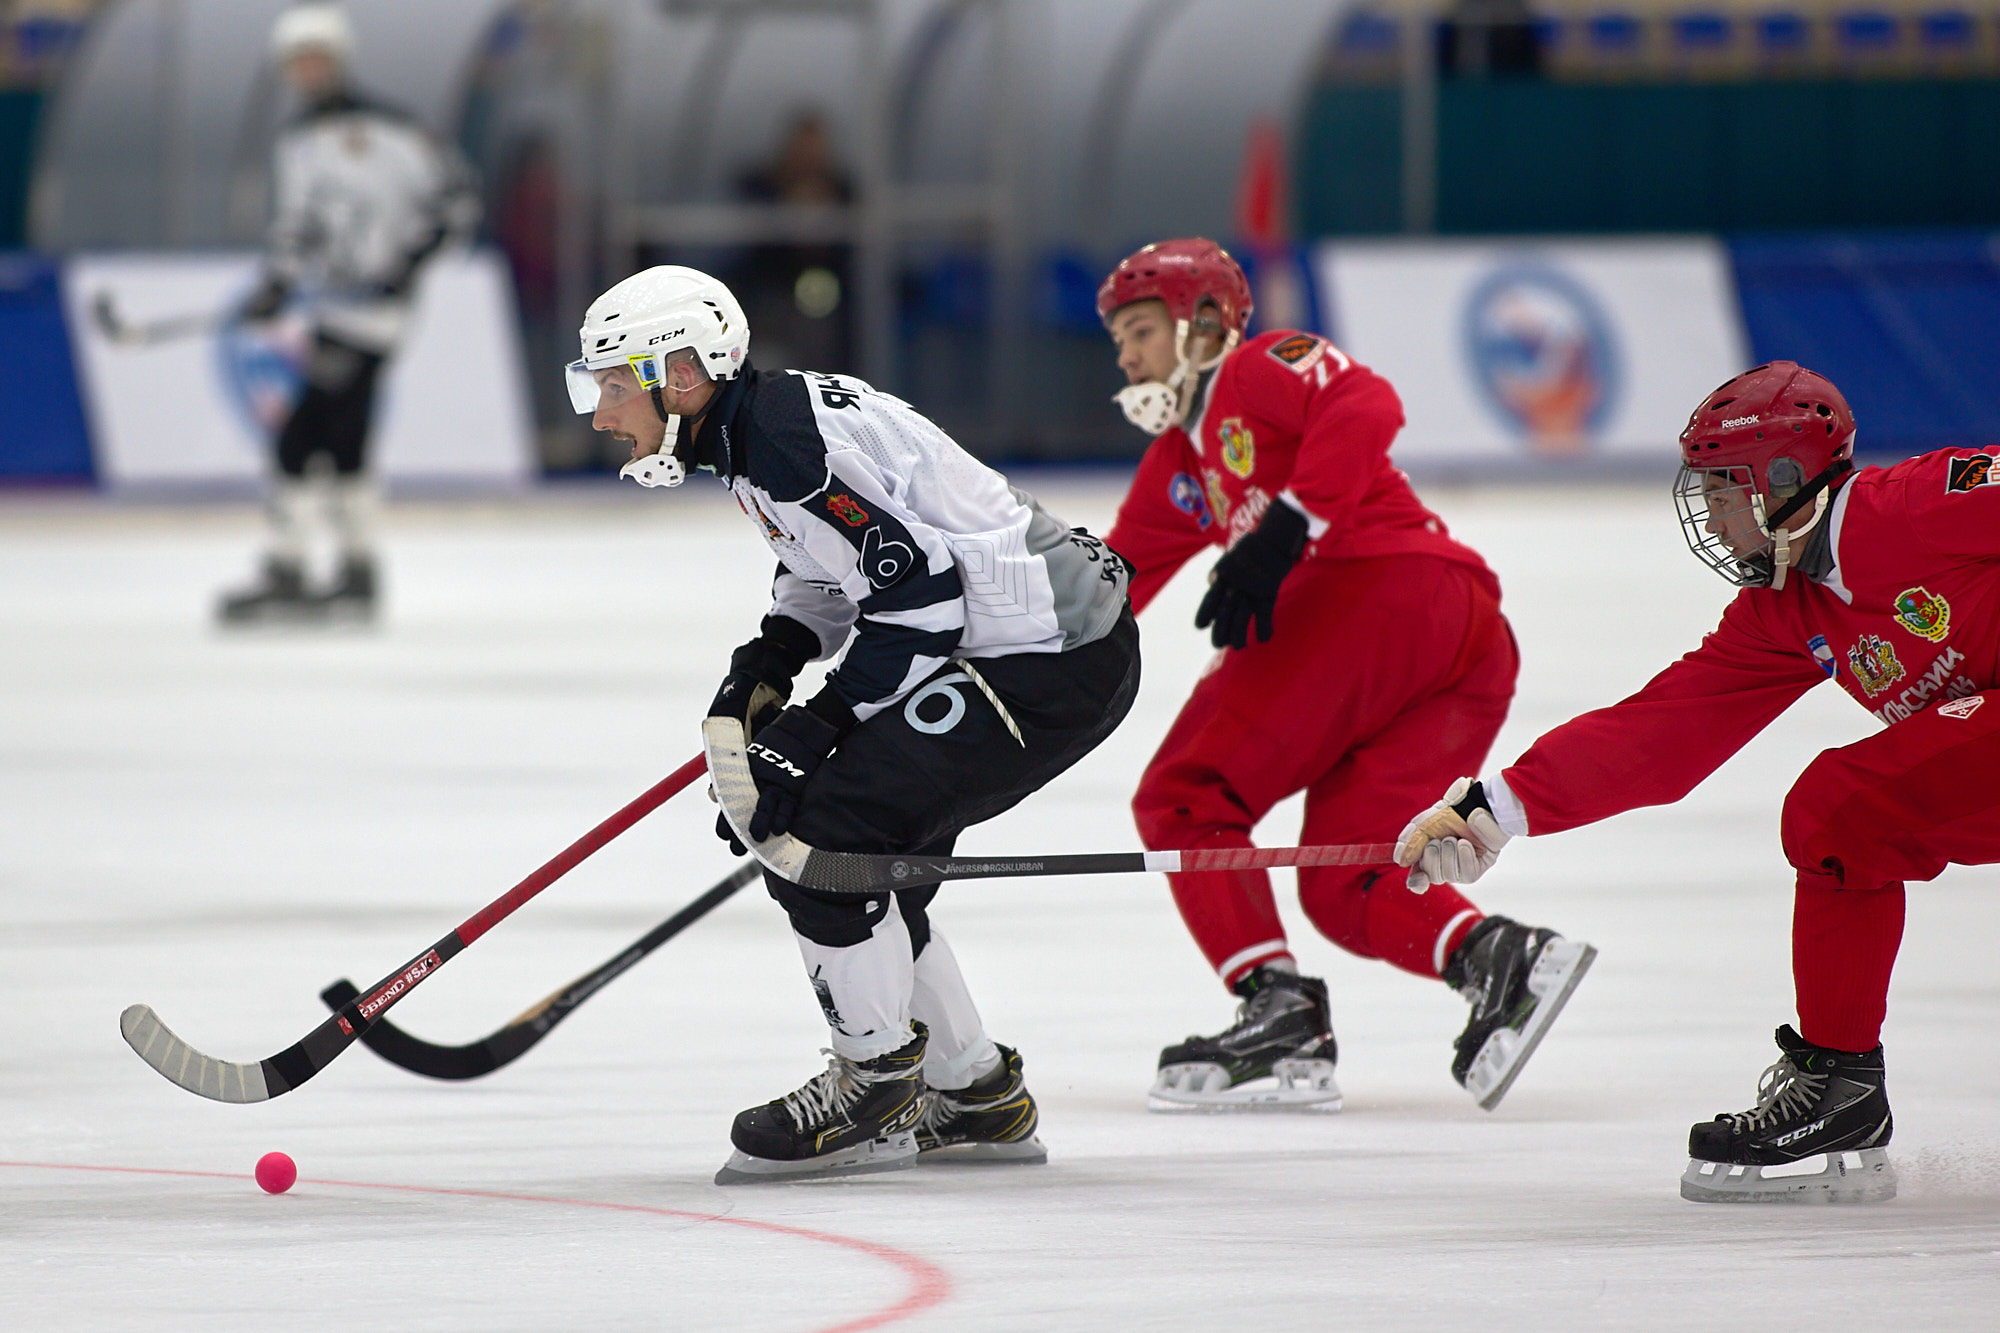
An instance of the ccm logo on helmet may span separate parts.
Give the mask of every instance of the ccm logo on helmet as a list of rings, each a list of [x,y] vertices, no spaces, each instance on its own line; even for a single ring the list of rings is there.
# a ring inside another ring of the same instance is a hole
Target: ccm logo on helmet
[[[1729,429],[1756,424],[1759,420],[1758,415],[1751,415],[1723,420],[1720,424],[1720,429]]]
[[[647,345],[652,346],[671,339],[684,338],[688,337],[688,330],[684,327],[672,331],[659,334],[648,338]]]

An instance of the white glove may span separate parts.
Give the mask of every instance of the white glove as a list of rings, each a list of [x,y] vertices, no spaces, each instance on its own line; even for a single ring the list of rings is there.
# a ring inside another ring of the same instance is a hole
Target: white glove
[[[1410,869],[1406,885],[1414,892],[1423,893],[1434,883],[1473,883],[1496,863],[1499,852],[1511,839],[1495,818],[1481,785],[1472,778],[1460,778],[1449,788],[1440,802],[1413,818],[1398,837],[1394,856],[1397,864]]]

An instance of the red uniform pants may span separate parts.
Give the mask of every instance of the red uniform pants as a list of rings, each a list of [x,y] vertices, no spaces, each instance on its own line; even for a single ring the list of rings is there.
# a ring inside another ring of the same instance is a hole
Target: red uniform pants
[[[1221,653],[1193,691],[1140,781],[1133,805],[1141,838],[1152,850],[1249,846],[1253,826],[1280,799],[1305,790],[1304,844],[1389,842],[1459,776],[1476,773],[1506,715],[1519,664],[1513,638],[1496,600],[1466,566],[1434,556],[1397,556],[1352,561],[1308,560],[1287,577],[1276,605],[1272,641]],[[1321,867],[1300,870],[1300,906],[1323,935],[1352,952],[1433,977],[1481,913],[1448,884],[1412,895],[1400,870],[1382,867]],[[1253,871],[1169,875],[1174,899],[1191,933],[1227,987],[1260,964],[1290,953],[1266,873]]]
[[[1855,744],[1822,752],[1804,772],[1786,797],[1782,821],[1783,849],[1797,873],[1793,930],[1794,976],[1801,1035],[1816,1045],[1852,1052],[1870,1051],[1879,1043],[1890,977],[1903,932],[1905,880],[1932,880],[1949,864],[2000,863],[2000,689],[1931,708]]]

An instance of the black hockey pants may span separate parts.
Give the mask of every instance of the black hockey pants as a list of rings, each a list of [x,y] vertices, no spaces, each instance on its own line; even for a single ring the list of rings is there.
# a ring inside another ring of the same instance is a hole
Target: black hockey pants
[[[309,459],[316,453],[327,453],[337,476],[353,476],[363,471],[376,382],[385,356],[347,345],[322,333],[317,336],[306,369],[306,388],[282,428],[277,441],[277,460],[280,472],[288,478],[303,478]]]
[[[962,830],[1008,810],[1090,752],[1119,725],[1131,707],[1139,682],[1139,634],[1129,606],[1111,633],[1091,644],[1060,654],[1040,653],[974,659],[972,665],[1002,700],[1022,733],[1018,742],[958,662],[947,663],[900,703],[871,717],[847,735],[807,785],[789,833],[809,845],[836,852],[948,854]],[[867,938],[888,909],[888,894],[870,897],[812,892],[766,871],[767,890],[787,910],[798,933],[827,947],[849,947]],[[930,937],[926,909],[937,885],[895,891],[917,955]]]

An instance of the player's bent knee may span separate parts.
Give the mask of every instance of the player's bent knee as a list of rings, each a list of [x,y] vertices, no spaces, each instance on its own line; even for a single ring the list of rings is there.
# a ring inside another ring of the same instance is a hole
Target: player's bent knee
[[[767,870],[765,876],[767,892],[787,912],[795,932],[817,944],[831,948],[845,948],[860,944],[870,937],[888,909],[889,898],[887,894],[864,897],[813,891],[783,879]]]

